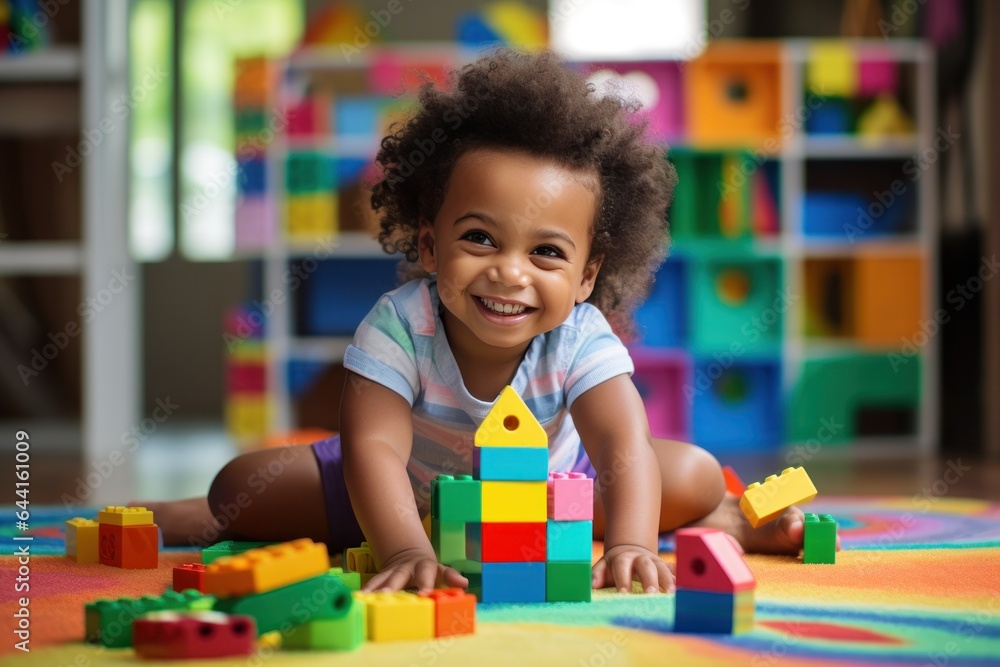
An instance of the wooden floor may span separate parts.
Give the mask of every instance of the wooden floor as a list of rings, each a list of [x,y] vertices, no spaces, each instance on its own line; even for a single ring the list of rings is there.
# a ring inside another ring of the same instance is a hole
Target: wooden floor
[[[954,457],[948,460],[919,461],[915,460],[814,461],[804,464],[821,495],[914,496],[987,499],[1000,502],[1000,463],[976,461],[965,457]],[[64,493],[73,493],[82,470],[80,461],[32,457],[31,501],[36,504],[60,504]],[[172,494],[177,498],[203,494],[215,470],[201,476],[193,486],[156,479],[144,479],[141,472],[135,488],[146,490],[138,493],[138,498],[146,498],[154,486],[160,489],[151,499],[165,499]],[[736,459],[731,457],[722,461],[733,466],[746,483],[760,480],[788,466],[778,456],[754,456]],[[152,475],[147,465],[146,477]],[[134,499],[130,498],[119,501],[124,503]],[[221,466],[217,458],[216,469]],[[193,461],[195,457],[183,457]]]

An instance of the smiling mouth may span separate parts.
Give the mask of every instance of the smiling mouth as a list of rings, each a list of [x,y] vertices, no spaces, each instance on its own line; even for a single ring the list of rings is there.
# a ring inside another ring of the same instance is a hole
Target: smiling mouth
[[[484,297],[477,297],[482,304],[491,312],[503,315],[518,315],[528,310],[532,310],[529,307],[518,304],[504,304],[496,302]]]

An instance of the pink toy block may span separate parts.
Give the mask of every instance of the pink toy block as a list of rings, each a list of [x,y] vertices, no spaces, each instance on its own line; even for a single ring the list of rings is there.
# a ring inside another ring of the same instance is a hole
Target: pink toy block
[[[584,473],[576,472],[563,473],[559,472],[554,472],[549,474],[547,485],[548,518],[561,521],[572,520],[593,520],[593,480],[587,477]]]
[[[677,558],[676,575],[676,588],[725,593],[735,593],[755,589],[755,580],[739,549],[729,536],[721,530],[708,528],[684,528],[676,531],[675,536]]]
[[[865,59],[858,63],[858,94],[863,97],[872,97],[881,93],[896,94],[898,86],[898,64],[891,59],[891,55],[887,55],[883,58],[873,59]]]
[[[235,227],[236,235],[235,243],[237,250],[253,250],[269,248],[275,242],[275,220],[272,201],[266,197],[247,196],[239,199],[236,210],[236,223]]]

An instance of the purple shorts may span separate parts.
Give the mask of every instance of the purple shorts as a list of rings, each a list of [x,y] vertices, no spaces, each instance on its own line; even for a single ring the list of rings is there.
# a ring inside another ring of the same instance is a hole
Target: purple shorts
[[[334,552],[360,545],[365,539],[352,507],[344,477],[343,459],[339,435],[334,435],[329,438],[313,443],[312,447],[320,468],[328,520],[330,539],[329,549]],[[580,447],[578,458],[571,471],[584,473],[591,478],[596,478],[596,472],[584,449]]]

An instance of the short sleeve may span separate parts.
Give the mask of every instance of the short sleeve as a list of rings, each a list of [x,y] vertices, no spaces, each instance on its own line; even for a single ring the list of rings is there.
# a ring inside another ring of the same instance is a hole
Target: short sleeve
[[[411,406],[419,392],[419,378],[412,335],[409,326],[401,317],[390,296],[383,296],[358,327],[352,343],[345,352],[344,365],[347,369],[391,389],[406,399]]]
[[[564,387],[567,409],[586,391],[614,377],[624,374],[631,375],[634,371],[634,366],[627,349],[613,332],[609,324],[601,312],[589,303],[577,307],[578,315],[576,325],[578,333],[572,362],[566,373]]]

